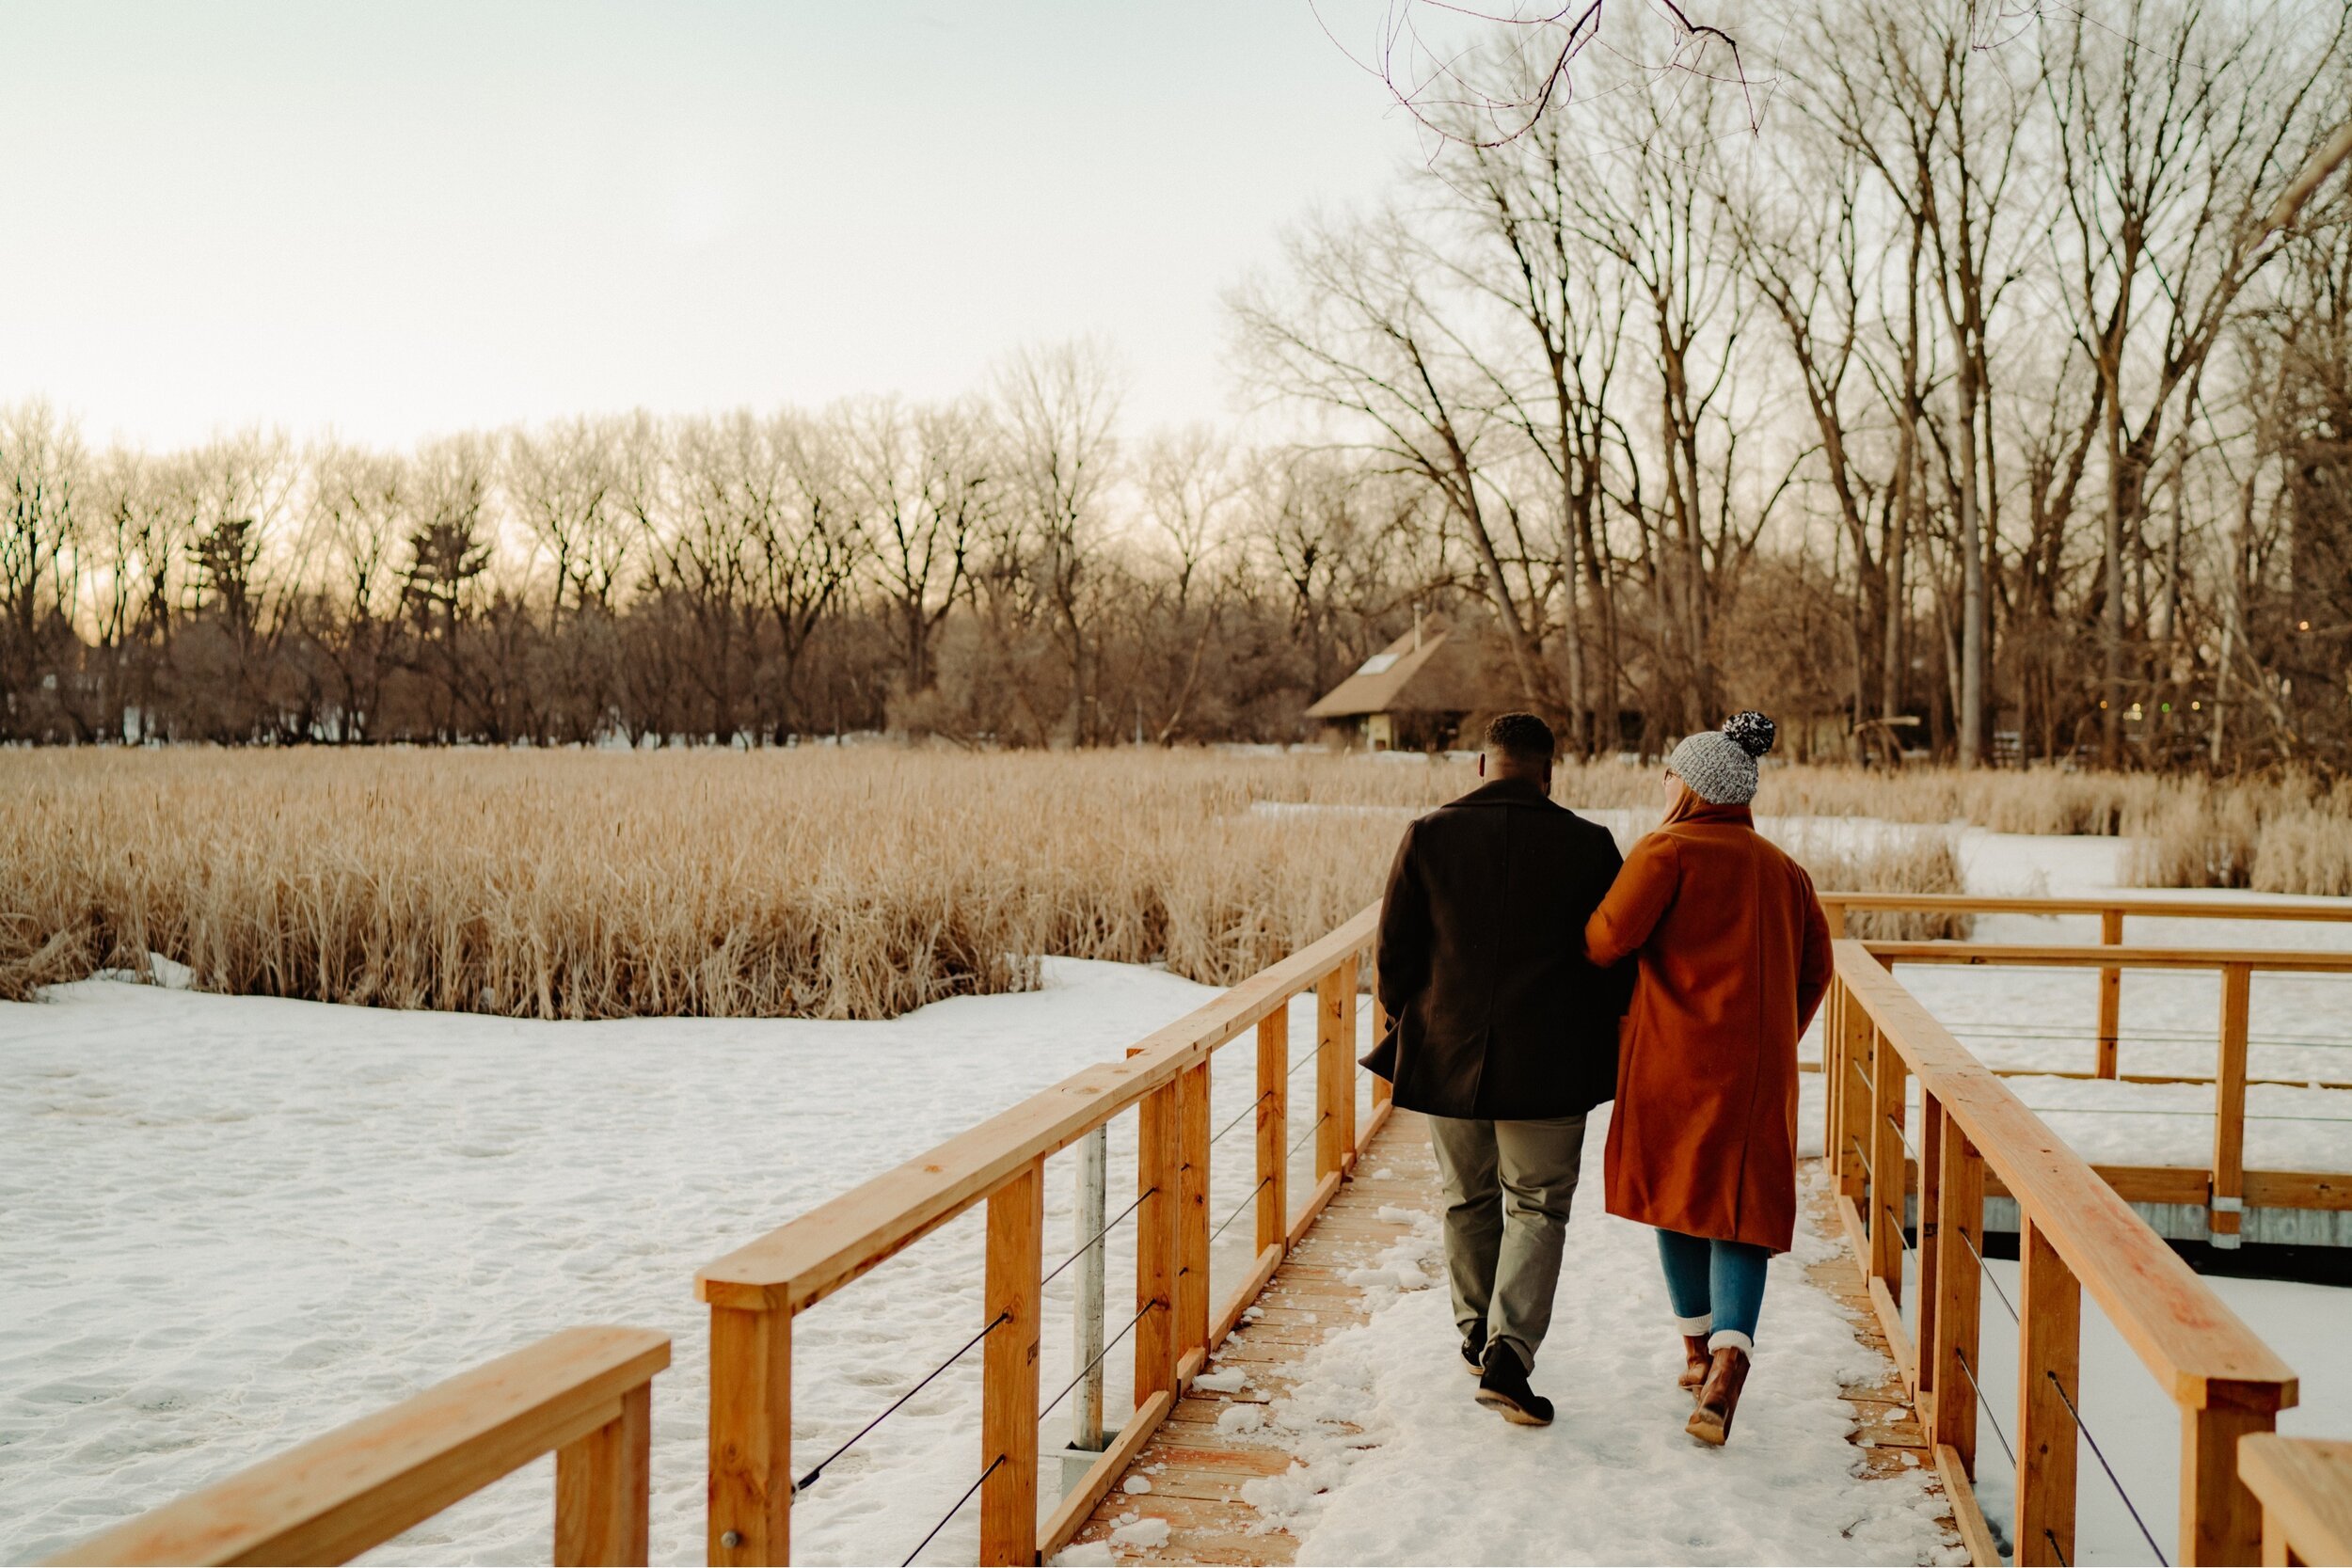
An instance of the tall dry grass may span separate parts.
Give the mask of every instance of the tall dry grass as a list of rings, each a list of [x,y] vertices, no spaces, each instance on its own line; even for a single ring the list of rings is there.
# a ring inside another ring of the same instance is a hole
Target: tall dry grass
[[[2212,887],[2336,896],[2352,895],[2352,781],[2339,781],[2331,789],[2302,774],[2271,779],[2214,782],[2185,779],[2134,818],[2130,877],[2139,886]]]
[[[1405,816],[1470,786],[1468,768],[1401,760],[1189,752],[978,754],[881,747],[767,752],[23,751],[0,752],[0,996],[161,956],[187,965],[205,990],[554,1018],[657,1015],[884,1017],[945,997],[1025,988],[1041,954],[1156,962],[1207,983],[1232,983],[1315,937],[1375,895]],[[1864,816],[1900,822],[2083,825],[2156,818],[2169,798],[2153,781],[1781,768],[1768,773],[1762,807],[1775,816]],[[1876,833],[1859,841],[1806,832],[1790,844],[1822,885],[1952,891],[1961,885],[1949,833]],[[2339,795],[2303,817],[2270,817],[2302,869],[2343,875],[2346,799]],[[1656,771],[1606,765],[1564,771],[1555,793],[1570,804],[1656,809]],[[1916,916],[1882,921],[1888,935],[1960,934]],[[1275,802],[1376,810],[1261,811]]]

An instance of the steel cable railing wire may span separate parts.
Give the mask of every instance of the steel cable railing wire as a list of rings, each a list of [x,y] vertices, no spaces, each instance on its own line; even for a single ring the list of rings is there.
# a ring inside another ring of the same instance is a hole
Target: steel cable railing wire
[[[2089,1446],[2160,1565],[2166,1565],[2167,1561],[2136,1505],[2117,1476],[2093,1434],[2082,1418],[2077,1408],[2055,1372],[2045,1371]],[[1955,1231],[1970,1251],[1986,1281],[1991,1284],[1996,1296],[2014,1323],[2023,1323],[2018,1311],[1964,1227]],[[1986,1409],[1986,1418],[2001,1440],[2005,1450],[2009,1450],[2008,1440]],[[1968,1370],[1965,1356],[1956,1356],[1973,1387],[1977,1386],[1974,1373]],[[1983,1397],[1978,1388],[1979,1401]],[[2014,1466],[2013,1450],[2010,1459]]]
[[[1976,1260],[1986,1282],[1992,1285],[1995,1294],[2013,1321],[2022,1326],[2022,1320],[2014,1305],[2010,1301],[1997,1277],[1990,1269],[1983,1256],[1963,1227],[1956,1231]]]
[[[908,1568],[946,1526],[980,1489],[988,1479],[1006,1462],[1007,1456],[1000,1453],[990,1464],[980,1476],[938,1522],[902,1562],[901,1568]]]
[[[1294,1157],[1311,1142],[1321,1126],[1331,1118],[1330,1113],[1326,1112],[1290,1147],[1289,1155]]]
[[[1151,1311],[1162,1307],[1166,1303],[1155,1297],[1145,1305],[1103,1348],[1040,1412],[1039,1419],[1041,1423],[1057,1408],[1062,1401],[1105,1360],[1110,1353]]]
[[[1274,1098],[1272,1091],[1265,1091],[1227,1123],[1225,1127],[1209,1140],[1212,1146],[1219,1142],[1262,1106]]]
[[[847,1452],[926,1386],[952,1367],[998,1327],[1010,1320],[1009,1312],[1001,1312],[980,1331],[808,1471],[791,1488],[796,1496],[811,1486],[829,1465]]]
[[[2169,1562],[2132,1498],[2120,1481],[2096,1439],[2055,1370],[2044,1370],[2046,1374],[2101,1466],[2161,1568],[2169,1568]]]
[[[1875,1182],[1875,1175],[1868,1156],[1858,1138],[1852,1137],[1850,1133],[1849,1138],[1850,1144],[1853,1148],[1866,1177]]]
[[[1956,1354],[1955,1358],[1978,1399],[1979,1410],[2010,1460],[2013,1472],[2016,1468],[2016,1457],[2013,1449],[1997,1420],[1994,1418],[1989,1403],[1985,1399],[1974,1370],[1970,1367],[1968,1357]]]
[[[1112,1231],[1138,1210],[1142,1203],[1161,1190],[1155,1185],[1144,1192],[1119,1215],[1110,1221],[1089,1240],[1042,1276],[1040,1282],[1040,1290],[1105,1240]]]
[[[1231,1224],[1251,1206],[1258,1194],[1272,1184],[1273,1177],[1269,1175],[1260,1180],[1241,1201],[1209,1234],[1208,1241],[1214,1243]]]

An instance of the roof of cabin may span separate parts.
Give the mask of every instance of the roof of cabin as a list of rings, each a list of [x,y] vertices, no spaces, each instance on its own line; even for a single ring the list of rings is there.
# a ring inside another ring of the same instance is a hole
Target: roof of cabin
[[[1442,617],[1430,616],[1375,654],[1306,711],[1311,719],[1339,719],[1376,713],[1408,711],[1470,712],[1494,700],[1481,673],[1474,638],[1453,629]]]

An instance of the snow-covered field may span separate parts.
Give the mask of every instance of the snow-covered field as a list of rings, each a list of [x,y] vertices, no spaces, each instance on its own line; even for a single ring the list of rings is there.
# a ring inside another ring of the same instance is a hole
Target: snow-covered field
[[[201,995],[104,981],[62,988],[42,1003],[0,1009],[0,1561],[32,1558],[567,1323],[625,1321],[671,1331],[678,1354],[656,1389],[655,1559],[699,1560],[706,1350],[691,1276],[702,1262],[1184,1013],[1213,992],[1150,969],[1052,960],[1037,994],[949,1002],[887,1023],[678,1021],[545,1023]],[[1785,1468],[1843,1429],[1778,1430],[1833,1395],[1840,1348],[1794,1275],[1775,1283],[1754,1403],[1723,1462],[1745,1534],[1697,1538],[1670,1515],[1635,1510],[1612,1477],[1705,1460],[1649,1433],[1662,1307],[1644,1237],[1612,1234],[1588,1186],[1546,1380],[1565,1412],[1549,1434],[1518,1433],[1476,1412],[1446,1358],[1438,1292],[1418,1291],[1321,1354],[1332,1389],[1376,1364],[1393,1371],[1374,1397],[1384,1448],[1348,1462],[1344,1490],[1366,1505],[1299,1511],[1315,1560],[1459,1560],[1473,1523],[1495,1559],[1695,1560],[1905,1557],[1919,1527],[1900,1511],[1832,1522]],[[979,1326],[978,1226],[967,1217],[816,1308],[797,1328],[796,1454],[814,1463]],[[795,1550],[806,1560],[898,1560],[977,1475],[977,1366],[967,1361],[834,1465],[795,1509]],[[1994,1062],[2087,1066],[2095,1000],[2090,974],[1913,968],[1900,976]],[[2197,1164],[2210,1148],[2209,1090],[2011,1080],[2049,1117],[2094,1157]],[[383,1549],[379,1561],[543,1561],[548,1550],[551,1467],[544,1461]],[[2352,1081],[2352,980],[2256,978],[2256,1076]],[[2352,1433],[2328,1325],[2343,1292],[2224,1281],[2219,1286],[2308,1378],[2288,1429]],[[2123,985],[2126,1071],[2209,1070],[2219,993],[2210,977],[2129,974]],[[2249,1164],[2352,1169],[2352,1090],[2254,1089]],[[1962,833],[1972,888],[2063,894],[2114,885],[2116,841],[2025,840]],[[2161,1489],[2175,1425],[2125,1352],[2110,1370],[2094,1334],[2085,1380],[2093,1428],[2122,1427]],[[2352,946],[2352,927],[2146,921],[2128,927],[2134,942]],[[1232,1212],[1252,1182],[1246,1127],[1219,1148],[1212,1218]],[[1066,1378],[1071,1270],[1049,1289],[1046,1396]],[[1459,1487],[1493,1473],[1512,1496],[1562,1498],[1486,1525]],[[1216,1127],[1252,1098],[1248,1039],[1218,1062]],[[2095,941],[2095,925],[1996,917],[1980,938]],[[1049,1239],[1073,1235],[1072,1155],[1049,1172]],[[977,1535],[968,1508],[933,1541],[926,1560],[969,1560]],[[1248,1259],[1246,1215],[1218,1243],[1218,1297]],[[1113,1195],[1132,1184],[1133,1116],[1113,1125]],[[1131,1274],[1131,1224],[1111,1240],[1113,1307]],[[1126,1356],[1113,1354],[1110,1408],[1122,1408]],[[1294,1020],[1294,1054],[1312,1038],[1305,1003]],[[2085,1554],[2131,1550],[2094,1531]],[[2085,1457],[2086,1520],[2099,1481]]]
[[[612,1321],[662,1328],[676,1337],[675,1365],[655,1384],[655,1560],[700,1560],[707,1336],[691,1279],[702,1263],[1193,1009],[1215,990],[1147,968],[1051,959],[1039,993],[946,1002],[890,1022],[662,1021],[549,1023],[212,996],[100,980],[58,989],[42,1004],[0,1006],[0,1562],[29,1560],[568,1323]],[[797,1327],[796,1454],[813,1463],[980,1325],[977,1215],[950,1226],[803,1317]],[[938,1382],[827,1474],[795,1510],[795,1549],[805,1560],[898,1561],[977,1473],[977,1354]],[[372,1561],[545,1562],[550,1551],[551,1461],[542,1461],[385,1547]],[[1214,1212],[1221,1218],[1253,1185],[1248,1125],[1220,1146]],[[1216,1126],[1255,1099],[1248,1038],[1217,1059]],[[1048,1395],[1064,1381],[1072,1269],[1048,1290]],[[1073,1236],[1073,1154],[1049,1171],[1048,1240]],[[933,1544],[926,1560],[970,1560],[977,1534],[969,1507]],[[1219,1242],[1215,1288],[1229,1291],[1250,1248],[1246,1215]],[[1113,1124],[1113,1193],[1132,1188],[1133,1113]],[[1132,1221],[1110,1243],[1113,1303],[1132,1272]],[[1294,1054],[1312,1043],[1311,997],[1294,1017]],[[1131,1386],[1115,1354],[1111,1409]]]

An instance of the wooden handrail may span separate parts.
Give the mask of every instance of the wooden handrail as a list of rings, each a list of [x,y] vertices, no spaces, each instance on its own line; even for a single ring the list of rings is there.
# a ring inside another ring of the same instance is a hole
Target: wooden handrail
[[[2021,1209],[2036,1215],[2095,1297],[2177,1402],[2204,1404],[2216,1387],[2282,1386],[2282,1405],[2295,1403],[2295,1375],[2139,1218],[2113,1189],[1868,956],[1864,943],[1838,942],[1838,976],[1927,1093],[1947,1108]]]
[[[1870,941],[1864,943],[1873,958],[1884,962],[1932,964],[2114,969],[2222,970],[2235,965],[2256,971],[2325,974],[2352,973],[2352,952],[2248,949],[2243,950],[1983,943],[1945,941]]]
[[[557,1452],[555,1563],[646,1564],[651,1379],[671,1364],[670,1337],[645,1328],[572,1327],[436,1386],[387,1410],[360,1418],[215,1484],[110,1528],[49,1560],[58,1564],[159,1563],[342,1563],[551,1450]]]
[[[1356,1109],[1359,962],[1377,927],[1375,904],[1303,950],[1254,975],[1130,1049],[1124,1059],[1091,1067],[704,1267],[696,1290],[712,1312],[707,1549],[712,1564],[788,1562],[793,1492],[791,1344],[794,1316],[975,1205],[986,1203],[982,1398],[978,1490],[979,1562],[1033,1563],[1059,1549],[1173,1406],[1311,1221],[1331,1199],[1389,1108],[1380,1096],[1360,1129]],[[1040,1528],[1037,1447],[1042,1187],[1046,1160],[1132,1107],[1137,1110],[1134,1416]],[[1258,1252],[1235,1292],[1220,1307],[1210,1300],[1211,1060],[1216,1049],[1255,1029],[1257,1100]],[[1314,1119],[1299,1135],[1315,1143],[1315,1186],[1295,1216],[1285,1211],[1292,1117],[1287,1006],[1303,992],[1316,996]]]
[[[1830,1152],[1837,1205],[1862,1263],[1871,1299],[1932,1434],[1936,1458],[1977,1556],[1988,1540],[1973,1497],[1982,1196],[1992,1178],[2019,1204],[2021,1273],[2016,1560],[2020,1565],[2073,1560],[2074,1408],[2079,1402],[2079,1293],[2088,1291],[2184,1415],[2179,1559],[2184,1562],[2251,1561],[2258,1532],[2253,1504],[2235,1473],[2236,1438],[2275,1425],[2276,1411],[2296,1402],[2296,1377],[2142,1221],[2104,1179],[2063,1143],[1883,967],[1869,943],[1839,940],[1824,1033]],[[1918,1253],[1916,1338],[1901,1313],[1905,1210],[1916,1180]],[[1916,1164],[1906,1162],[1907,1085],[1915,1079],[1920,1096]]]
[[[2272,1564],[2352,1564],[2352,1441],[2286,1437],[2263,1432],[2240,1439],[2239,1466],[2242,1479],[2263,1506],[2263,1562]]]
[[[2042,915],[2117,913],[2159,918],[2352,922],[2352,900],[2338,899],[2306,904],[2218,900],[2207,902],[2158,897],[2048,897],[1984,895],[1954,894],[1870,893],[1839,891],[1818,894],[1824,907],[1858,911],[1965,913],[2020,913]]]
[[[707,1265],[696,1275],[697,1295],[706,1303],[751,1310],[802,1310],[972,1206],[1036,1160],[1057,1152],[1097,1126],[1169,1084],[1370,942],[1378,918],[1375,903],[1306,949],[1249,978],[1140,1042],[1126,1059],[1090,1066],[1014,1107]]]

